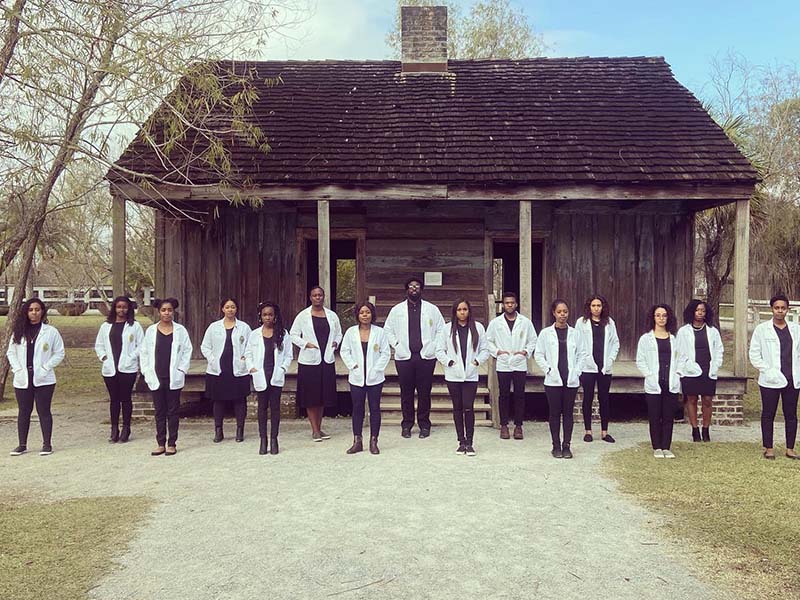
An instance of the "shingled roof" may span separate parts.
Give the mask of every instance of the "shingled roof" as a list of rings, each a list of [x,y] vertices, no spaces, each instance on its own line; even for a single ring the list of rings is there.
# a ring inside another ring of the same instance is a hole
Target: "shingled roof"
[[[272,149],[268,156],[241,143],[231,146],[234,174],[255,184],[319,185],[442,184],[474,185],[668,183],[755,183],[757,173],[686,88],[677,82],[664,58],[633,58],[541,58],[521,60],[449,60],[447,74],[402,74],[399,61],[307,61],[241,63],[236,69],[256,67],[260,79],[280,77],[283,83],[275,87],[261,86],[255,115]],[[185,182],[184,176],[168,172],[147,145],[135,140],[116,164],[175,182]],[[188,173],[193,183],[215,183],[200,171]],[[110,180],[130,180],[112,169]]]

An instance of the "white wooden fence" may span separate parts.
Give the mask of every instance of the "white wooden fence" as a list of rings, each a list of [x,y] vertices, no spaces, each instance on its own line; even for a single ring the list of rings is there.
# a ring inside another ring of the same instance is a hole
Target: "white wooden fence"
[[[98,312],[98,305],[104,301],[103,293],[109,300],[114,297],[112,286],[105,287],[101,290],[96,288],[86,289],[79,289],[62,286],[34,286],[33,290],[34,296],[40,298],[47,304],[58,304],[70,302],[82,301],[87,304],[89,314]],[[0,304],[8,304],[14,299],[14,286],[0,286]],[[144,289],[143,305],[149,306],[155,293],[153,288]]]

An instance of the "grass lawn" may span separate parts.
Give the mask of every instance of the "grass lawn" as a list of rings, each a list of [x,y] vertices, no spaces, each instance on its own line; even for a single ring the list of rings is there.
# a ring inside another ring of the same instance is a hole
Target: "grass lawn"
[[[137,527],[153,503],[150,499],[139,497],[95,497],[44,503],[16,501],[0,497],[0,598],[20,600],[63,599],[79,599],[88,597],[88,592],[112,566],[113,560],[124,552]]]
[[[678,443],[673,446],[678,459],[655,461],[648,444],[608,455],[605,467],[618,480],[622,491],[634,496],[649,508],[667,517],[664,527],[669,535],[687,544],[696,554],[699,565],[713,582],[737,591],[741,598],[763,599],[771,597],[800,598],[800,577],[797,570],[800,544],[800,461],[790,461],[778,450],[778,460],[768,462],[761,457],[761,448],[755,443],[718,443],[704,444]]]

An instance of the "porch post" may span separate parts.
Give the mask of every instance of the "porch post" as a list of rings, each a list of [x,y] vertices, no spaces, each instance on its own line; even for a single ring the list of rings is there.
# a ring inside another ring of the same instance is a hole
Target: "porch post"
[[[520,226],[519,233],[520,301],[520,312],[529,318],[533,318],[532,301],[532,238],[531,233],[532,229],[531,206],[531,201],[519,201],[519,210]]]
[[[126,202],[125,198],[114,194],[112,201],[112,281],[113,293],[115,297],[125,294],[126,266]]]
[[[749,289],[749,236],[750,222],[749,199],[736,201],[735,246],[734,287],[733,299],[734,306],[734,376],[743,377],[747,376],[748,342],[747,313]]]
[[[318,235],[318,283],[325,291],[325,306],[330,308],[331,302],[330,249],[330,224],[329,201],[320,199],[317,203]]]

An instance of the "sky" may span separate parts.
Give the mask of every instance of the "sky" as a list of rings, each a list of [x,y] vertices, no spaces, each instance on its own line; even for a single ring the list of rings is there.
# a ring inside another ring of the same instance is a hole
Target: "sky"
[[[513,4],[524,9],[535,30],[543,36],[550,56],[664,56],[678,80],[700,97],[709,79],[711,60],[732,51],[739,53],[751,63],[760,65],[798,63],[800,58],[800,1],[796,0],[725,0],[619,1],[595,2],[580,0],[512,0]],[[390,58],[384,35],[391,29],[396,0],[308,0],[316,6],[313,16],[300,28],[287,33],[290,37],[273,40],[262,58],[279,60],[290,59],[383,59]]]

